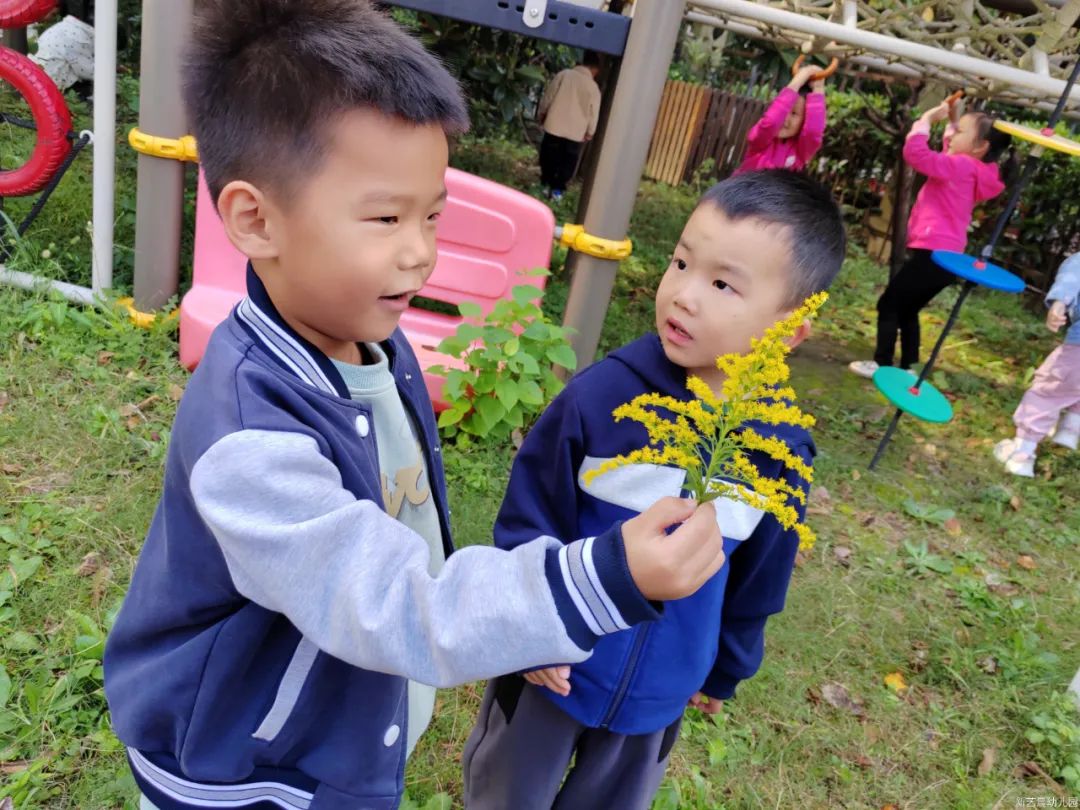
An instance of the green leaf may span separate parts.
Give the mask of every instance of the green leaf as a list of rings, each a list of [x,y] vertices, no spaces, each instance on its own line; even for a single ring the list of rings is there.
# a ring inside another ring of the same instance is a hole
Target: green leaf
[[[35,556],[23,559],[16,556],[12,555],[9,561],[9,569],[14,575],[16,585],[24,582],[30,578],[40,567],[43,559],[39,556]]]
[[[507,411],[513,409],[520,399],[519,392],[519,384],[512,379],[506,378],[502,378],[496,384],[495,393],[499,400]]]
[[[75,641],[76,656],[81,658],[101,661],[104,650],[104,639],[98,636],[78,635]]]
[[[544,396],[542,391],[538,384],[532,380],[526,380],[521,383],[519,391],[520,398],[524,403],[532,405],[544,405]]]
[[[12,684],[10,677],[4,666],[0,663],[0,708],[3,708],[7,703],[10,697]]]
[[[545,76],[544,72],[538,67],[534,65],[523,65],[518,67],[516,73],[521,78],[536,82],[540,82],[544,80]]]
[[[540,341],[546,340],[549,336],[552,327],[543,321],[539,320],[534,320],[522,333],[523,338]]]
[[[499,422],[506,413],[507,409],[496,397],[480,397],[475,404],[476,410],[480,414],[490,430]]]
[[[524,305],[542,296],[544,292],[533,285],[526,284],[520,285],[514,287],[511,292],[513,300],[520,305]]]
[[[549,347],[546,353],[547,358],[553,363],[569,370],[575,369],[577,365],[576,354],[570,346],[565,344]]]
[[[36,651],[39,647],[38,640],[32,635],[25,631],[19,630],[8,634],[7,633],[3,643],[5,648],[18,652],[29,652]]]
[[[464,317],[471,318],[479,318],[483,316],[483,310],[478,304],[472,301],[463,301],[458,306],[459,313]]]
[[[494,370],[488,369],[479,375],[474,385],[475,394],[488,394],[494,391],[498,376]]]
[[[455,407],[443,411],[439,416],[438,423],[439,428],[447,427],[458,424],[469,410],[468,408],[461,408]]]
[[[457,357],[468,349],[470,342],[459,335],[452,335],[442,340],[436,347],[437,351],[444,354]]]
[[[541,372],[540,366],[535,357],[527,353],[522,353],[518,355],[523,365],[523,374],[527,376],[538,376]]]
[[[484,327],[469,323],[462,323],[456,331],[456,335],[468,344],[475,342],[484,338],[486,333]]]
[[[1029,729],[1025,732],[1025,736],[1030,743],[1037,744],[1042,743],[1046,738],[1042,732],[1031,729]]]
[[[512,357],[517,354],[520,348],[520,341],[517,337],[513,337],[503,345],[503,354],[507,357]]]

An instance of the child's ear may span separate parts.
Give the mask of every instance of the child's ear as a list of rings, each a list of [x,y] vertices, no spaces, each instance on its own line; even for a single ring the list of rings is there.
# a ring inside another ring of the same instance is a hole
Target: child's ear
[[[277,258],[278,250],[271,235],[272,231],[268,226],[268,218],[274,214],[272,204],[260,189],[248,182],[239,180],[228,183],[219,194],[217,208],[228,238],[236,248],[250,259],[263,260]]]
[[[799,326],[793,335],[786,342],[791,349],[794,349],[810,336],[812,332],[812,323],[810,319],[805,319]]]

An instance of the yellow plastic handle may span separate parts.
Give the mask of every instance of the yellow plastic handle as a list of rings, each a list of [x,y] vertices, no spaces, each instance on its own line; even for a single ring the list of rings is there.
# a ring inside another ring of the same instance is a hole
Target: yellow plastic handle
[[[192,162],[198,162],[197,144],[194,136],[188,135],[175,139],[149,135],[143,133],[137,128],[132,128],[128,137],[128,141],[132,148],[141,153],[161,158]]]
[[[631,239],[617,240],[609,240],[586,233],[582,225],[568,224],[563,225],[559,240],[562,245],[581,253],[603,259],[619,261],[628,257],[632,251],[632,243]]]

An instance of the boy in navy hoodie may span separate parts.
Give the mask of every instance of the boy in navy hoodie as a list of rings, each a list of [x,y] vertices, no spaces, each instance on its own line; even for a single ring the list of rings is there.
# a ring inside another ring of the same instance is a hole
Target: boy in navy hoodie
[[[640,464],[617,469],[585,483],[584,474],[647,443],[644,427],[630,422],[614,423],[612,410],[648,391],[688,401],[687,375],[701,376],[719,395],[724,379],[714,362],[720,354],[749,352],[750,342],[816,292],[827,289],[842,263],[846,241],[840,211],[826,189],[801,175],[785,170],[766,170],[732,177],[707,191],[687,223],[656,294],[656,333],[635,341],[575,376],[530,432],[517,457],[495,530],[496,545],[511,550],[542,536],[574,538],[601,532],[611,521],[630,518],[666,496],[680,495],[686,472],[673,467]],[[794,531],[785,531],[773,517],[729,499],[715,501],[728,562],[694,596],[667,604],[661,620],[600,639],[590,660],[571,666],[554,666],[490,681],[463,759],[467,810],[648,809],[663,776],[687,704],[714,714],[740,681],[755,674],[763,657],[765,619],[782,610],[799,542]],[[779,437],[809,466],[815,453],[811,436],[801,427],[753,424],[758,433]],[[760,452],[750,458],[770,478],[786,474],[790,485],[806,487],[805,482]],[[611,623],[612,605],[592,599],[584,612],[595,631]],[[791,342],[796,346],[810,331],[806,322]],[[572,552],[567,563],[589,568]]]
[[[659,617],[658,601],[690,595],[722,565],[723,545],[713,508],[669,498],[640,520],[615,521],[585,538],[540,539],[510,551],[472,546],[452,555],[445,485],[435,422],[416,359],[397,327],[400,315],[434,269],[436,222],[446,199],[447,135],[467,127],[465,106],[455,81],[415,41],[362,0],[198,0],[183,89],[205,176],[229,238],[250,260],[246,297],[215,332],[179,406],[166,465],[163,494],[105,653],[105,685],[116,733],[125,744],[145,808],[390,809],[399,805],[406,757],[433,712],[433,688],[559,661],[584,661],[601,635]],[[581,605],[597,600],[611,604],[620,618],[599,627],[583,615]],[[565,561],[588,560],[589,576]]]

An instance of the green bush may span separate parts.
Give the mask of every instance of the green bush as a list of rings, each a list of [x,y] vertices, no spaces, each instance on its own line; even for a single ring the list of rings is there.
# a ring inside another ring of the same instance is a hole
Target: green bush
[[[436,366],[431,371],[446,377],[444,397],[452,406],[440,415],[439,426],[447,437],[470,442],[470,437],[506,440],[514,430],[526,430],[564,386],[552,366],[573,370],[576,366],[576,356],[567,341],[568,330],[551,322],[534,301],[542,293],[536,286],[525,284],[512,289],[512,300],[501,300],[481,323],[464,323],[457,329],[456,334],[443,340],[438,351],[463,360],[466,370]],[[458,308],[464,317],[478,319],[484,313],[476,303],[464,302]]]

